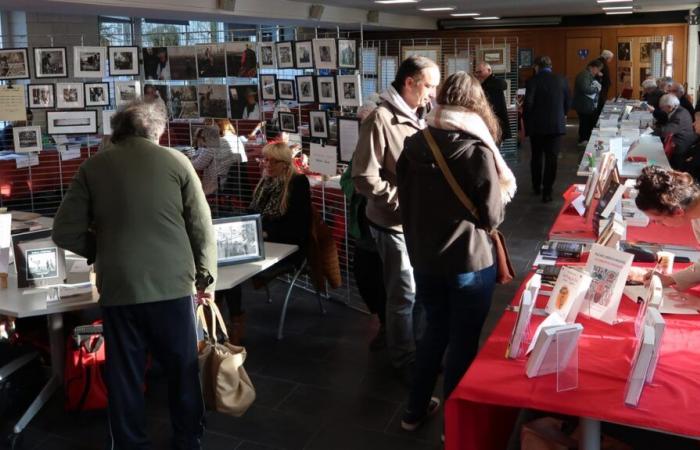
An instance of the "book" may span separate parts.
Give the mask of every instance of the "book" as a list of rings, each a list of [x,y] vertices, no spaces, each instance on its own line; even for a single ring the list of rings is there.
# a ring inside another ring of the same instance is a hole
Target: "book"
[[[522,351],[522,347],[526,339],[535,302],[530,291],[526,289],[524,290],[519,303],[518,313],[516,321],[513,328],[506,352],[506,357],[510,359],[514,359],[521,355]]]
[[[526,290],[530,291],[533,304],[536,300],[540,290],[542,282],[541,276],[536,273],[527,281],[525,288]]]
[[[645,300],[645,304],[650,308],[659,310],[662,306],[663,302],[663,285],[660,279],[657,275],[652,275],[650,279]]]
[[[548,283],[555,283],[563,266],[550,265],[544,264],[539,264],[536,269],[536,274],[540,276],[541,282]]]
[[[654,328],[654,351],[647,373],[646,380],[647,384],[652,382],[658,362],[660,354],[661,343],[665,329],[665,321],[659,311],[653,308],[647,308],[646,315],[645,324]]]
[[[551,295],[545,309],[548,314],[557,313],[568,323],[574,322],[577,316],[586,292],[591,284],[591,276],[586,272],[570,267],[563,267],[558,277]]]
[[[592,279],[590,287],[586,293],[581,310],[584,314],[612,325],[617,318],[617,312],[634,255],[593,243],[585,269]]]
[[[638,405],[641,394],[645,384],[649,367],[653,357],[655,340],[655,331],[653,327],[649,325],[645,325],[642,335],[636,347],[626,388],[625,395],[625,405],[635,407]]]
[[[540,249],[540,253],[544,256],[551,258],[566,258],[579,260],[583,252],[584,246],[583,244],[570,242],[548,241],[543,243]]]
[[[537,337],[537,341],[533,350],[527,361],[526,368],[526,375],[530,378],[551,374],[564,369],[568,366],[572,356],[577,348],[579,338],[583,330],[583,325],[577,323],[553,326],[543,328],[541,333]]]
[[[611,248],[617,248],[618,243],[625,238],[626,232],[626,227],[621,215],[616,212],[607,222],[604,227],[600,232],[596,243]]]

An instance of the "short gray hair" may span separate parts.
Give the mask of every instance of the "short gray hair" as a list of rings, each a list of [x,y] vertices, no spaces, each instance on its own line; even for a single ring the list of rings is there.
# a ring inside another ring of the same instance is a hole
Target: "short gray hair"
[[[142,137],[157,142],[166,129],[168,117],[165,104],[161,99],[153,100],[138,99],[122,107],[111,119],[111,126],[113,131],[111,140],[114,144],[128,137]]]
[[[660,98],[659,102],[659,106],[661,107],[666,106],[670,106],[674,108],[679,107],[680,103],[679,99],[673,94],[665,94]]]
[[[489,63],[485,62],[482,61],[477,64],[477,68],[480,67],[484,67],[482,68],[487,69],[490,73],[493,71],[492,67]]]
[[[656,89],[658,87],[656,81],[652,79],[647,79],[643,81],[641,85],[644,90],[652,89]]]
[[[613,58],[614,57],[614,53],[611,51],[606,49],[601,52],[601,57],[607,60],[609,60]]]
[[[673,82],[672,84],[672,88],[670,88],[675,90],[674,94],[679,97],[681,97],[685,95],[685,90],[684,85],[678,82]]]

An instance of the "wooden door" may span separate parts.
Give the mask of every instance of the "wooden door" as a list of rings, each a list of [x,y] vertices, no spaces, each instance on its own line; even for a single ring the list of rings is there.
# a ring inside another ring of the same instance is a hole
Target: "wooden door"
[[[572,100],[573,98],[573,90],[575,79],[578,73],[585,68],[586,64],[592,60],[599,57],[602,50],[600,37],[579,37],[575,38],[567,38],[566,65],[566,75]],[[571,110],[568,116],[575,116],[575,111]]]

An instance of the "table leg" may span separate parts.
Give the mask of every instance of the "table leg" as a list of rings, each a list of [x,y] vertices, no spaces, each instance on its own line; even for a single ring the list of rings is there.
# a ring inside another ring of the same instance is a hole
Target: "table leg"
[[[586,418],[581,418],[580,424],[581,426],[581,445],[579,448],[582,450],[600,450],[601,436],[601,426],[600,421]]]

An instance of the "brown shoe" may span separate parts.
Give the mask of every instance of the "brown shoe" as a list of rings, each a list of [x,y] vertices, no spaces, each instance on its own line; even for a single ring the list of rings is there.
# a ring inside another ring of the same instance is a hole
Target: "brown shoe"
[[[229,341],[234,345],[240,345],[242,340],[245,338],[245,334],[246,312],[241,313],[236,315],[232,315],[230,319],[231,321],[231,326],[229,330]]]

